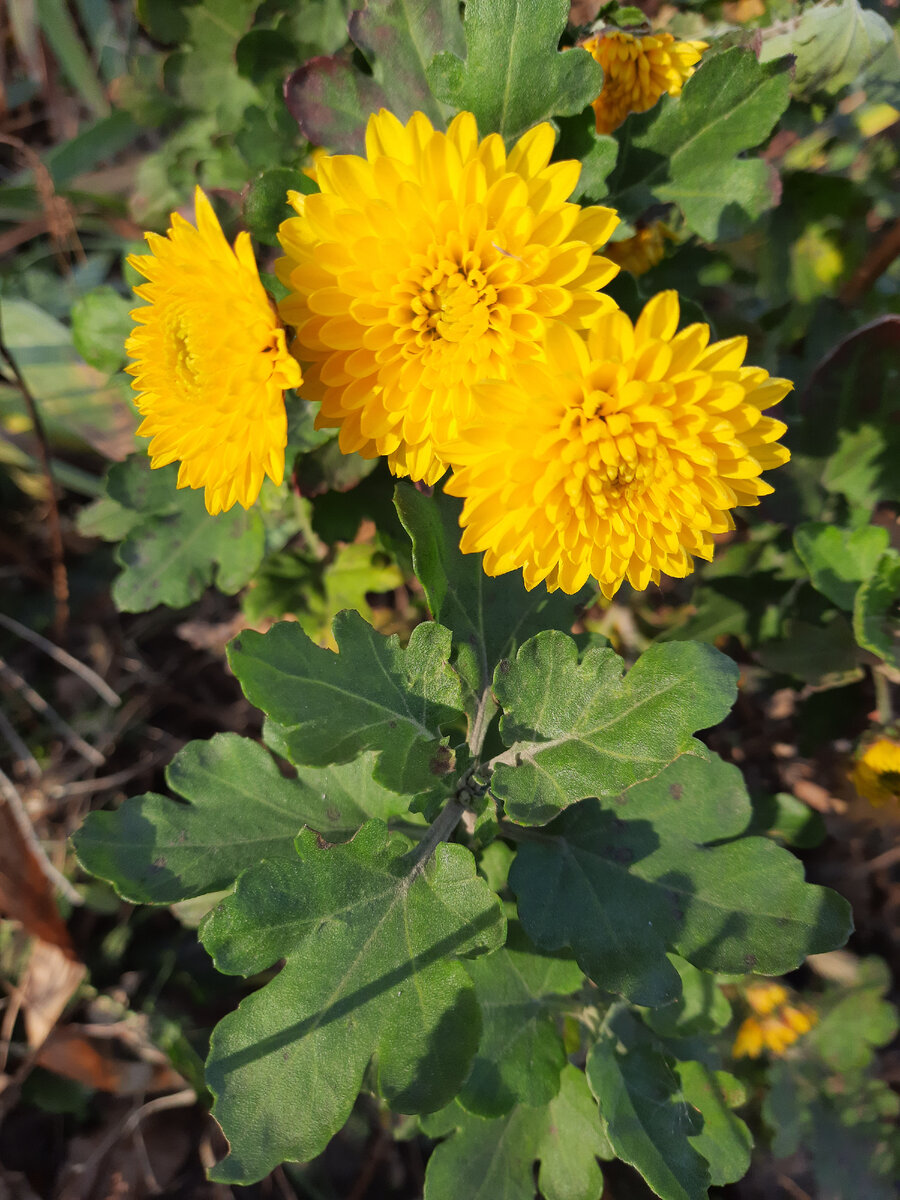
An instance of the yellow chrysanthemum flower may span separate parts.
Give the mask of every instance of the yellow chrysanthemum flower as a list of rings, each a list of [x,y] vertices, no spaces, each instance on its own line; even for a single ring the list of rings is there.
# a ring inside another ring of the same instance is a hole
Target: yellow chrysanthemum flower
[[[604,70],[604,86],[593,104],[598,133],[610,133],[620,126],[629,114],[643,112],[653,107],[663,94],[679,95],[685,82],[692,74],[708,44],[702,41],[678,42],[670,33],[634,34],[619,31],[609,31],[586,40],[583,45]]]
[[[508,154],[496,133],[479,142],[474,115],[459,113],[446,133],[435,131],[425,115],[416,112],[406,125],[384,109],[367,123],[366,159],[353,155],[326,156],[316,162],[320,194],[289,196],[298,214],[282,224],[279,236],[286,255],[276,268],[292,294],[281,303],[282,317],[298,331],[294,349],[305,366],[306,397],[322,401],[317,426],[340,428],[340,449],[369,457],[387,455],[392,472],[434,483],[446,469],[440,446],[456,437],[469,412],[471,387],[481,379],[504,378],[511,366],[534,360],[543,334],[557,317],[582,327],[615,304],[598,290],[618,272],[609,260],[595,254],[619,221],[612,209],[567,204],[581,168],[575,160],[549,164],[556,136],[548,123],[526,132]]]
[[[476,387],[477,416],[449,452],[456,471],[444,489],[463,498],[461,549],[484,553],[485,573],[495,575],[521,567],[529,590],[544,580],[549,588],[574,593],[593,575],[609,599],[626,579],[639,590],[664,573],[681,578],[693,569],[692,554],[711,559],[714,535],[734,527],[729,510],[738,505],[753,505],[772,490],[759,474],[788,460],[789,452],[776,442],[786,426],[761,414],[784,397],[793,385],[758,368],[742,366],[747,339],[738,337],[709,345],[709,326],[696,323],[676,334],[680,308],[675,291],[654,296],[634,326],[620,310],[600,316],[585,338],[559,324],[547,336],[543,361],[515,369],[509,380]]]
[[[860,796],[877,806],[887,803],[892,800],[900,800],[900,745],[887,738],[879,738],[867,747],[855,765],[850,777],[852,782]]]
[[[749,984],[742,995],[753,1012],[740,1025],[732,1049],[733,1058],[749,1057],[758,1058],[765,1048],[777,1056],[781,1056],[785,1050],[816,1024],[818,1016],[814,1009],[797,1000],[791,1000],[789,990],[781,984],[773,981],[760,981]]]
[[[131,312],[137,325],[126,342],[126,352],[136,360],[126,369],[135,376],[132,386],[138,393],[136,404],[144,419],[137,432],[152,439],[148,449],[154,469],[181,459],[177,487],[204,488],[206,508],[213,514],[230,509],[236,502],[247,508],[255,502],[265,474],[278,484],[283,478],[287,426],[283,392],[301,383],[300,365],[289,354],[280,320],[260,280],[248,233],[239,233],[232,251],[206,196],[198,187],[195,194],[196,228],[175,212],[166,236],[146,233],[151,254],[130,256],[128,262],[149,281],[133,289],[148,304]]]
[[[634,275],[642,275],[662,261],[665,253],[665,240],[672,237],[672,233],[663,222],[655,221],[647,226],[638,230],[633,237],[610,243],[605,250],[605,255],[622,268]]]

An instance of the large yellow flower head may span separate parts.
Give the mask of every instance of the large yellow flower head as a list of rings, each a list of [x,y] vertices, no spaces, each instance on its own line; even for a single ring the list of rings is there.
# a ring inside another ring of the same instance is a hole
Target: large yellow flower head
[[[625,579],[640,590],[664,573],[681,578],[693,569],[693,555],[711,559],[714,535],[734,527],[730,512],[736,505],[753,505],[773,490],[759,478],[762,471],[788,461],[788,450],[775,442],[786,426],[761,414],[782,399],[793,385],[758,368],[742,366],[747,342],[741,336],[709,345],[709,326],[695,323],[678,333],[679,307],[676,292],[663,292],[649,301],[635,326],[620,310],[599,316],[585,338],[559,324],[546,337],[543,360],[515,370],[509,380],[476,387],[477,416],[450,452],[455,471],[444,490],[464,498],[461,547],[466,552],[484,551],[484,570],[491,576],[522,567],[526,588],[545,581],[548,589],[575,593],[592,575],[610,598]]]
[[[859,794],[876,806],[884,804],[892,800],[900,800],[900,745],[887,738],[880,738],[868,746],[858,760],[851,774],[851,780]]]
[[[232,251],[205,194],[198,188],[195,195],[196,228],[175,212],[167,235],[146,234],[151,254],[130,256],[129,263],[149,281],[135,288],[136,294],[149,303],[130,314],[138,324],[125,344],[127,353],[136,360],[129,368],[143,421],[137,432],[152,439],[149,446],[152,467],[160,467],[181,459],[177,487],[205,488],[206,508],[213,514],[230,509],[236,502],[247,508],[256,500],[265,474],[278,484],[283,476],[287,427],[283,391],[301,383],[300,365],[289,354],[279,318],[259,278],[248,233],[240,233]]]
[[[293,293],[280,304],[284,320],[296,327],[295,352],[304,364],[307,397],[322,401],[316,424],[340,429],[340,449],[370,457],[385,454],[394,473],[434,483],[447,466],[440,446],[455,438],[469,414],[472,385],[485,378],[504,378],[512,366],[534,360],[545,331],[559,318],[582,327],[615,304],[599,290],[618,270],[596,252],[619,222],[613,210],[566,203],[580,172],[579,162],[548,163],[554,147],[554,129],[545,123],[527,132],[508,153],[496,133],[479,142],[474,115],[459,113],[446,133],[435,131],[425,115],[416,112],[406,125],[384,109],[367,123],[366,158],[352,155],[325,157],[316,162],[320,194],[290,196],[298,215],[282,224],[279,236],[286,255],[277,266],[280,277]]]
[[[678,42],[670,33],[634,34],[619,31],[609,31],[588,39],[583,45],[604,70],[603,88],[594,103],[597,132],[610,133],[619,127],[630,113],[644,112],[654,106],[663,94],[679,95],[685,82],[693,73],[708,43],[701,41]]]

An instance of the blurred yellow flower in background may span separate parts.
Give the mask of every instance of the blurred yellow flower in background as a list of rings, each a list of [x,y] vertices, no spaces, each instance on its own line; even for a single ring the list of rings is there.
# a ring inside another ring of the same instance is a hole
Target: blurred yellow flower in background
[[[645,227],[637,230],[632,237],[609,243],[605,250],[604,254],[623,269],[634,275],[642,275],[661,262],[665,254],[665,239],[673,237],[671,231],[663,222],[655,221]]]
[[[461,112],[443,134],[418,112],[405,125],[384,109],[367,122],[366,159],[355,155],[322,156],[315,162],[320,194],[289,196],[298,215],[282,223],[279,237],[285,253],[276,270],[292,294],[281,303],[282,318],[296,328],[295,352],[305,367],[305,397],[322,402],[316,426],[340,428],[340,449],[368,457],[386,455],[394,474],[434,483],[447,469],[441,445],[456,438],[469,413],[473,385],[486,378],[505,378],[512,366],[535,360],[543,334],[560,318],[579,328],[616,305],[598,290],[618,272],[614,264],[595,253],[619,222],[613,210],[567,203],[581,170],[578,161],[550,162],[556,137],[549,123],[530,129],[508,153],[496,133],[479,141],[474,115]]]
[[[649,302],[635,325],[619,310],[599,316],[585,337],[559,324],[545,338],[543,361],[515,365],[508,380],[475,387],[476,416],[448,451],[455,471],[445,491],[463,498],[461,550],[484,553],[484,570],[492,576],[522,567],[527,589],[544,581],[549,589],[576,593],[592,575],[609,599],[626,578],[637,590],[659,580],[661,573],[682,578],[694,568],[693,555],[711,559],[715,534],[734,528],[729,509],[754,504],[773,490],[759,475],[789,460],[789,452],[776,442],[786,426],[762,413],[783,398],[793,385],[758,368],[742,366],[747,342],[742,336],[709,345],[710,328],[696,323],[677,333],[680,306],[675,292],[660,293]]]
[[[609,31],[586,40],[583,45],[604,70],[604,86],[593,104],[598,133],[610,133],[620,126],[629,114],[643,112],[653,107],[663,94],[679,95],[685,82],[692,74],[708,44],[702,41],[678,41],[669,33],[635,34],[618,31]]]
[[[781,983],[774,981],[754,981],[743,990],[743,997],[752,1011],[739,1027],[732,1049],[733,1058],[749,1057],[758,1058],[765,1049],[779,1057],[819,1020],[815,1010],[801,1001],[791,999],[788,989]]]
[[[196,227],[175,212],[166,236],[146,233],[150,254],[130,256],[129,263],[149,281],[133,289],[148,304],[131,312],[137,324],[126,343],[137,406],[144,418],[137,434],[151,438],[148,450],[154,469],[181,459],[177,487],[204,488],[207,511],[214,515],[238,503],[247,508],[255,502],[266,474],[278,485],[283,477],[287,427],[283,390],[299,386],[302,372],[289,353],[280,320],[260,281],[248,233],[240,233],[232,250],[206,196],[198,187],[195,195]]]
[[[850,778],[859,795],[874,805],[882,805],[892,800],[900,800],[900,745],[888,738],[880,738],[867,746],[853,768]]]

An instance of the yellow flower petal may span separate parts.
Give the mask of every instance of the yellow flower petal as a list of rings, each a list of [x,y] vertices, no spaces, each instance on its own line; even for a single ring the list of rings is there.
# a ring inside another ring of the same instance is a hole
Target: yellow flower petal
[[[851,781],[860,795],[874,805],[882,805],[892,800],[900,800],[900,745],[888,738],[880,738],[867,746],[850,775]]]

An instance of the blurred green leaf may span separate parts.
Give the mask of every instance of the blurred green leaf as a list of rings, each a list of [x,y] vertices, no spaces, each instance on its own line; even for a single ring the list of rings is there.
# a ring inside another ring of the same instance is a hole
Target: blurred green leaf
[[[860,584],[872,575],[883,552],[888,548],[889,536],[887,529],[881,526],[867,525],[850,531],[821,523],[807,523],[797,527],[794,533],[794,545],[809,573],[814,587],[842,609],[852,613],[856,593]]]
[[[289,206],[287,195],[288,189],[308,194],[318,190],[316,184],[299,170],[286,167],[274,167],[263,172],[251,183],[243,203],[243,214],[245,223],[250,233],[258,240],[268,245],[278,245],[277,233],[280,224],[294,213]]]
[[[759,55],[763,63],[793,54],[795,61],[791,91],[795,96],[810,99],[820,92],[835,94],[849,84],[893,42],[892,28],[880,14],[859,4],[857,0],[843,0],[839,3],[819,3],[807,8],[798,16],[782,23],[788,27],[769,36],[764,32]]]
[[[109,112],[110,106],[97,72],[81,39],[75,22],[64,0],[36,0],[36,9],[42,33],[59,63],[61,70],[87,107],[97,116],[106,116]]]
[[[881,556],[873,573],[858,589],[854,606],[853,627],[856,638],[861,646],[896,667],[900,667],[900,555],[892,549]]]
[[[89,446],[111,459],[123,458],[133,447],[137,417],[129,400],[130,390],[124,378],[110,381],[106,375],[86,363],[75,349],[71,331],[29,301],[4,298],[0,304],[3,338],[35,400],[52,444],[79,449]],[[18,390],[11,388],[0,391],[0,415],[13,413],[27,418],[27,411]]]
[[[457,0],[369,0],[365,6],[351,14],[348,34],[369,63],[373,74],[367,76],[355,66],[350,51],[313,59],[293,73],[285,85],[286,103],[305,137],[313,143],[334,151],[363,153],[365,125],[369,115],[384,106],[405,122],[415,110],[423,112],[439,130],[445,126],[445,111],[432,94],[425,68],[439,50],[462,48],[462,29]]]
[[[122,366],[126,358],[124,343],[135,325],[129,314],[133,305],[112,287],[102,286],[84,294],[76,300],[71,313],[73,342],[76,349],[90,365],[109,375]]]

